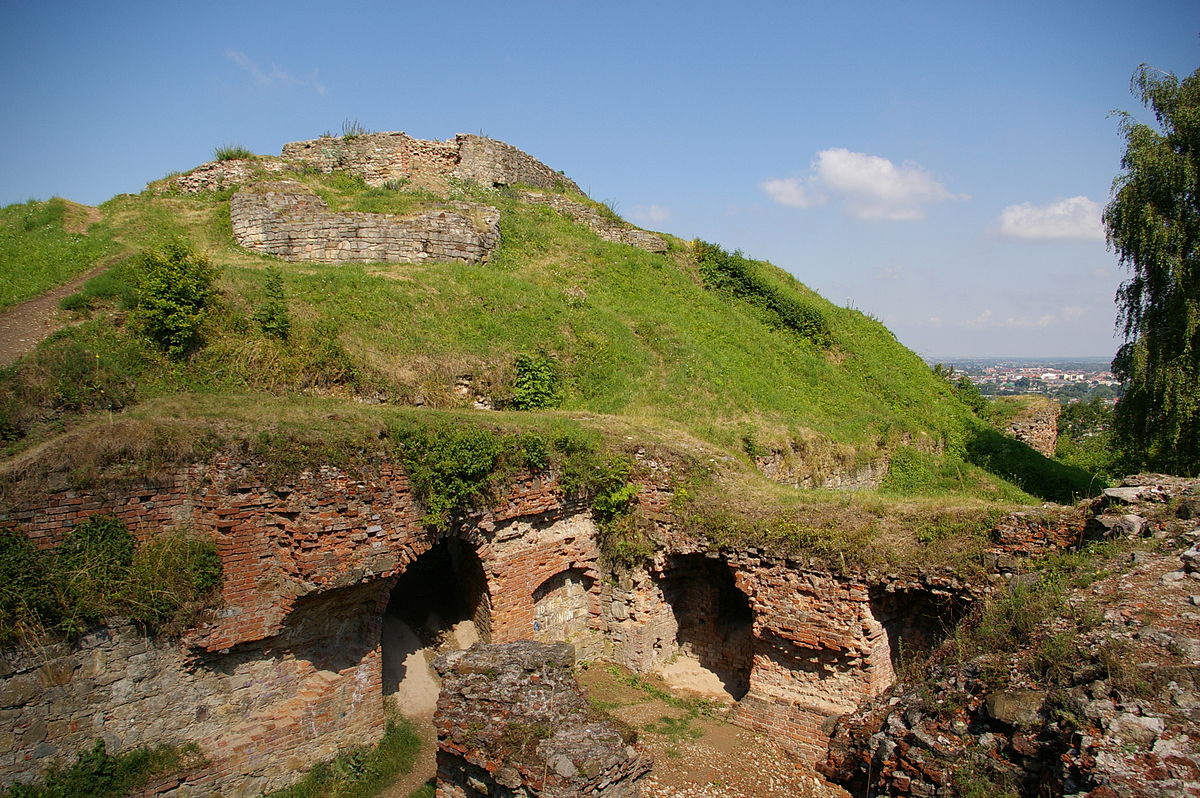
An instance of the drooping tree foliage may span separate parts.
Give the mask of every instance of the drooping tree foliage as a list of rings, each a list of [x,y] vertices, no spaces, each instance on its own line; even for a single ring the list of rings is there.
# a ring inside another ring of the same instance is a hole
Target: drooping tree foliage
[[[1109,244],[1131,275],[1118,291],[1118,325],[1126,338],[1113,363],[1114,372],[1128,384],[1114,418],[1115,443],[1131,466],[1191,475],[1200,473],[1200,69],[1185,79],[1142,65],[1133,77],[1133,92],[1153,112],[1158,128],[1122,114],[1121,129],[1127,143],[1120,173],[1114,181],[1113,196],[1103,215]]]

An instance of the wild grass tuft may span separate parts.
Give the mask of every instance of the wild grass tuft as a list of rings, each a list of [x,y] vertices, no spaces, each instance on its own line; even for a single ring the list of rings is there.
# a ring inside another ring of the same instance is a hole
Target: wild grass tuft
[[[249,160],[257,157],[249,150],[239,145],[224,145],[214,148],[213,153],[214,160],[218,161],[239,160]]]
[[[0,531],[0,644],[36,640],[45,635],[70,637],[86,632],[114,614],[129,617],[149,631],[171,634],[183,631],[213,602],[221,580],[220,562],[213,542],[170,530],[137,547],[124,523],[112,516],[97,514],[75,526],[60,545],[48,550],[36,549],[21,529],[10,528]]]

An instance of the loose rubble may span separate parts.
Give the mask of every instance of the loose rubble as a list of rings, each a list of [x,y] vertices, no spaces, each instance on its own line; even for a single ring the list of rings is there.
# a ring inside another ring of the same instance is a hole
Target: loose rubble
[[[1200,482],[1143,474],[1088,505],[1091,516],[1082,523],[1083,537],[1134,540],[1149,536],[1140,549],[1124,555],[1120,568],[1068,596],[1067,612],[1037,630],[1024,650],[975,657],[969,661],[936,660],[925,678],[907,680],[837,723],[827,761],[818,769],[856,794],[932,796],[957,795],[984,784],[996,795],[1064,795],[1090,798],[1200,796],[1200,618],[1193,595],[1200,592],[1200,530],[1194,515]],[[1054,645],[1065,646],[1057,660],[1046,660]]]

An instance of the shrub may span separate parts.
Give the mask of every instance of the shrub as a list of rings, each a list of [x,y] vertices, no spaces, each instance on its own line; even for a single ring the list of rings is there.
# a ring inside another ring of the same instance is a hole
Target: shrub
[[[279,268],[273,265],[266,268],[266,297],[254,312],[253,317],[265,334],[286,341],[290,335],[291,322],[284,292],[282,274]]]
[[[556,406],[561,400],[559,381],[559,371],[556,361],[548,354],[540,353],[536,355],[522,354],[515,359],[514,368],[513,396],[511,402],[512,407],[521,410],[530,410]]]
[[[174,241],[158,251],[144,253],[141,257],[138,285],[138,306],[135,312],[135,320],[139,328],[172,359],[180,359],[192,351],[200,342],[200,329],[208,314],[214,295],[213,284],[218,272],[204,256],[194,252],[182,242]]]
[[[213,153],[215,160],[219,161],[252,159],[256,157],[254,154],[245,148],[237,145],[225,145],[214,148]]]

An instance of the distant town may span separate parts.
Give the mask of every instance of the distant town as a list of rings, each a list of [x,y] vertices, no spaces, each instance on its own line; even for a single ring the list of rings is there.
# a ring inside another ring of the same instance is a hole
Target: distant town
[[[1121,384],[1110,371],[1110,358],[1064,358],[1058,359],[935,357],[926,356],[925,360],[932,366],[938,363],[968,377],[984,396],[995,396],[1038,393],[1054,397],[1065,403],[1098,399],[1113,404],[1122,394]]]

